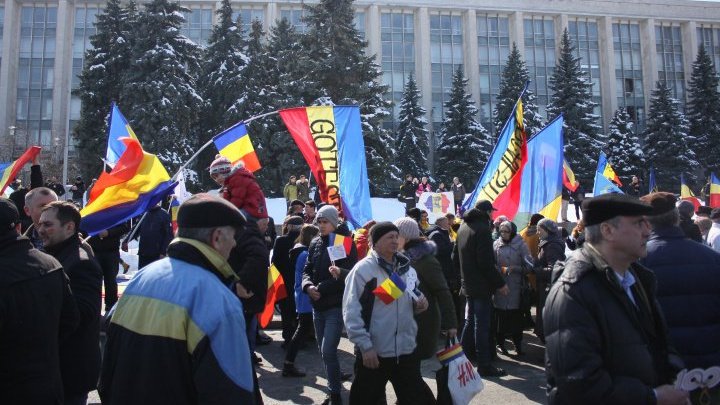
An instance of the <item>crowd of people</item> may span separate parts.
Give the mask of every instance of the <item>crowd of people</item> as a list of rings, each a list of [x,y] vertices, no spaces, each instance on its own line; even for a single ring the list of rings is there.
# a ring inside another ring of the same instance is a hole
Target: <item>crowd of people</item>
[[[150,210],[137,231],[122,223],[88,239],[83,236],[78,206],[58,199],[58,191],[43,185],[39,164],[32,165],[33,188],[25,191],[21,204],[0,198],[0,403],[86,403],[88,393],[97,388],[103,403],[263,403],[255,365],[262,361],[254,352],[261,336],[257,319],[267,303],[269,266],[274,265],[285,281],[287,298],[279,300],[284,358],[282,377],[300,379],[307,376],[296,354],[315,337],[327,381],[325,404],[342,404],[342,382],[351,380],[350,404],[384,404],[387,381],[393,385],[399,404],[436,404],[436,397],[421,375],[421,363],[433,357],[448,339],[457,338],[483,378],[498,378],[508,374],[494,362],[500,353],[524,356],[523,331],[530,327],[546,347],[547,396],[550,404],[604,403],[651,404],[684,404],[698,396],[672,385],[676,374],[683,368],[720,366],[720,209],[698,208],[665,192],[641,196],[610,194],[585,199],[575,195],[580,220],[575,226],[536,214],[520,225],[497,213],[491,201],[481,200],[460,215],[441,215],[430,225],[427,213],[415,206],[422,192],[451,191],[457,208],[465,199],[465,188],[456,176],[448,190],[442,182],[434,191],[427,177],[406,176],[397,199],[406,204],[406,215],[393,221],[372,221],[353,231],[336,207],[310,199],[306,176],[291,176],[284,192],[288,208],[278,237],[267,211],[264,193],[251,172],[218,155],[208,170],[220,189],[194,195],[179,206],[176,233],[171,231],[169,215],[158,206]],[[119,250],[139,234],[139,269],[119,300],[115,280],[120,265]],[[354,370],[342,370],[337,351],[344,329],[355,348]],[[100,303],[103,282],[105,286],[105,314]],[[100,351],[101,328],[106,334]]]

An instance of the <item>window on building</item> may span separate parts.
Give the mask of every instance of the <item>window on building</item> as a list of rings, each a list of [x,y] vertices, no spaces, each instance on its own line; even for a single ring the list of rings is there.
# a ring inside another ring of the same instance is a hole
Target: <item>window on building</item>
[[[680,108],[684,110],[685,104],[685,87],[683,55],[681,32],[680,26],[671,26],[664,23],[655,26],[658,75],[659,80],[665,82],[674,98],[678,100]]]
[[[435,131],[439,129],[445,116],[444,111],[444,104],[449,98],[452,87],[452,78],[456,69],[463,66],[463,37],[462,16],[449,14],[436,15],[430,15],[430,40],[431,62],[431,81],[432,95],[431,102],[432,106],[431,117]]]
[[[599,117],[598,124],[602,126],[602,100],[599,58],[600,60],[598,25],[596,21],[584,18],[576,18],[568,21],[568,31],[573,42],[576,48],[576,57],[580,58],[581,69],[586,73],[586,77],[592,82],[592,99],[597,104],[593,112]]]
[[[381,55],[383,78],[383,84],[388,86],[387,97],[393,101],[391,118],[384,122],[384,126],[389,129],[397,129],[399,109],[405,84],[409,75],[415,71],[415,53],[414,18],[413,14],[397,12],[382,12],[381,17]]]
[[[34,145],[53,146],[53,140],[51,134],[51,129],[54,76],[55,47],[57,18],[57,7],[40,4],[22,6],[21,12],[19,55],[17,77],[16,120],[16,144],[27,146]]]
[[[253,21],[257,20],[264,25],[265,17],[265,12],[262,8],[240,7],[237,11],[233,11],[232,17],[235,22],[240,17],[241,27],[243,32],[246,36],[250,32]]]
[[[616,84],[616,94],[618,107],[624,107],[631,116],[631,120],[635,123],[634,128],[637,133],[645,129],[645,114],[641,51],[640,31],[638,22],[619,22],[613,24],[613,45],[615,60]]]
[[[181,33],[198,45],[202,47],[206,46],[210,36],[213,26],[212,15],[213,17],[213,9],[209,6],[204,6],[200,7],[188,7],[191,11],[183,13],[185,20],[181,27]]]
[[[354,24],[359,34],[362,39],[365,39],[366,33],[365,12],[363,11],[355,11],[354,18]]]
[[[477,14],[477,26],[478,60],[479,69],[480,122],[493,133],[499,132],[499,128],[493,128],[493,114],[500,88],[502,72],[510,53],[509,20],[507,16],[491,14]]]
[[[525,62],[526,61],[531,82],[530,86],[536,95],[537,99],[536,101],[540,115],[546,116],[547,107],[551,94],[549,84],[550,78],[553,74],[556,61],[556,54],[555,50],[556,46],[554,26],[554,21],[549,17],[534,16],[524,19]]]
[[[295,28],[297,32],[301,33],[305,33],[308,29],[307,25],[302,19],[304,16],[304,8],[290,8],[288,9],[282,9],[280,15],[281,18],[286,18]]]
[[[85,53],[87,50],[92,48],[90,41],[91,36],[95,35],[97,31],[95,25],[98,15],[102,10],[96,6],[77,5],[75,9],[74,34],[73,33],[72,51],[73,55],[72,64],[71,89],[76,90],[80,84],[79,76],[83,70]],[[80,111],[81,103],[80,98],[76,95],[72,95],[69,113],[70,127],[72,130],[80,117]],[[75,145],[74,138],[70,137],[70,142],[69,149],[72,153]]]

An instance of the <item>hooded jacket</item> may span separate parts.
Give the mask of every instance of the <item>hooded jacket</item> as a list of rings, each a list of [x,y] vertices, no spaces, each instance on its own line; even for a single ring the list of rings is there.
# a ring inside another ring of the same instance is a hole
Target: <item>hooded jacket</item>
[[[464,222],[459,228],[452,258],[455,268],[459,270],[462,277],[462,290],[465,295],[472,298],[490,298],[494,291],[502,287],[505,283],[495,266],[495,260],[489,218],[489,216],[484,212],[474,208],[465,213]]]
[[[530,270],[528,262],[532,259],[529,250],[523,239],[520,235],[515,235],[509,243],[504,243],[501,237],[494,242],[494,248],[498,269],[502,277],[509,289],[508,295],[494,294],[493,299],[494,307],[499,309],[506,310],[519,309],[521,300],[521,291],[525,276]],[[503,267],[507,268],[505,273],[499,270]]]
[[[267,218],[268,214],[266,204],[265,196],[254,175],[242,165],[238,164],[231,171],[225,180],[223,190],[223,198],[229,201],[238,208],[245,211],[257,219]]]
[[[414,311],[412,299],[408,293],[403,293],[398,299],[386,304],[370,292],[390,277],[390,273],[380,265],[378,254],[373,250],[367,257],[358,262],[347,277],[347,282],[342,299],[343,318],[348,337],[361,353],[374,349],[380,358],[391,358],[412,353],[416,346],[417,325],[413,315]],[[394,269],[406,281],[409,274],[416,271],[410,266],[410,260],[399,252],[395,257]],[[370,311],[369,316],[364,316],[364,311]]]

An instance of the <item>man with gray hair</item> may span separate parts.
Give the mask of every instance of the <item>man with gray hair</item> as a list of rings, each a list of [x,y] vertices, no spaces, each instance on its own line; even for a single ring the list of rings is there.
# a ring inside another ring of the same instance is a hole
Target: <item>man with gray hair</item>
[[[652,272],[635,261],[646,255],[646,243],[650,234],[648,223],[644,216],[653,213],[652,206],[626,195],[610,193],[586,200],[582,204],[583,216],[586,226],[586,241],[580,249],[573,251],[565,262],[556,263],[553,274],[554,283],[547,297],[543,318],[546,341],[546,368],[548,401],[549,405],[593,403],[634,404],[687,404],[688,393],[675,388],[672,384],[677,373],[682,367],[680,359],[675,356],[671,359],[666,329],[660,307],[655,298],[657,283]]]
[[[678,225],[680,215],[675,207],[676,198],[672,193],[658,192],[644,196],[640,199],[652,205],[655,211],[648,218],[653,230],[647,245],[648,255],[640,262],[655,272],[658,283],[657,296],[669,327],[671,339],[688,368],[707,368],[720,365],[720,323],[717,316],[720,312],[720,254],[707,246],[688,239]]]
[[[37,187],[27,192],[24,199],[25,203],[24,208],[24,212],[31,218],[32,222],[23,235],[29,238],[34,247],[39,250],[43,250],[43,242],[38,232],[40,218],[43,207],[50,203],[58,200],[57,194],[49,188],[45,187]]]

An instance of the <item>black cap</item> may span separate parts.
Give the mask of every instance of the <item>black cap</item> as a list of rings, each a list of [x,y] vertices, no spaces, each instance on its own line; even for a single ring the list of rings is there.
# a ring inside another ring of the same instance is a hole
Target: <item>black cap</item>
[[[711,211],[710,218],[714,220],[719,219],[720,219],[720,208],[716,208]]]
[[[644,196],[640,198],[641,201],[647,203],[653,207],[653,211],[650,215],[656,216],[657,215],[661,215],[671,211],[676,208],[677,199],[673,193],[665,192],[655,192]]]
[[[0,234],[8,232],[14,230],[15,226],[19,221],[19,212],[16,205],[13,201],[6,198],[0,197]]]
[[[584,200],[582,204],[582,209],[583,219],[586,226],[595,225],[619,216],[629,216],[652,215],[653,211],[652,206],[627,195],[618,193],[609,193]]]
[[[696,213],[698,216],[702,216],[704,215],[709,217],[710,216],[712,212],[712,208],[708,206],[700,206],[699,208],[698,206]]]
[[[305,203],[298,199],[296,199],[291,201],[290,206],[294,206],[299,205],[304,207],[305,205]]]
[[[496,211],[497,209],[493,206],[491,202],[487,200],[480,200],[475,204],[475,208],[479,210],[486,211]]]
[[[397,226],[391,222],[387,221],[382,221],[384,222],[379,222],[372,226],[370,230],[370,235],[373,245],[383,236],[388,233],[394,231],[399,233],[399,230]]]
[[[227,226],[242,227],[246,224],[246,220],[242,213],[236,207],[226,200],[204,193],[194,195],[180,205],[177,216],[178,228],[205,228]]]

